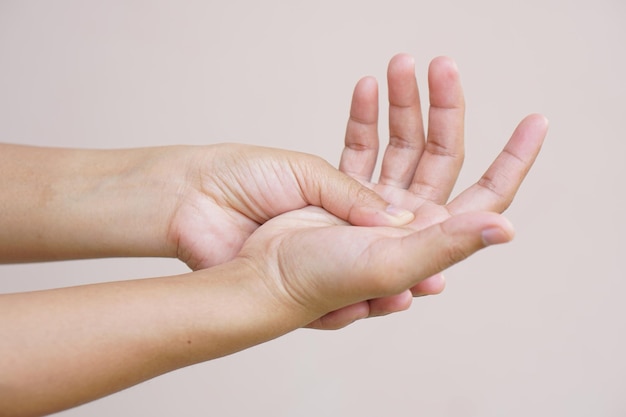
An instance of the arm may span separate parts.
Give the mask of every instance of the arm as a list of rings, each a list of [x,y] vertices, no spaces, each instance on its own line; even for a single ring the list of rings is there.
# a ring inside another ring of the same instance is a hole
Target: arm
[[[353,227],[320,209],[309,207],[273,219],[257,230],[246,243],[239,257],[222,265],[181,276],[109,283],[0,296],[0,416],[35,416],[62,410],[109,394],[172,370],[232,353],[269,340],[310,323],[327,313],[345,306],[366,303],[368,299],[401,293],[423,279],[489,244],[506,242],[513,236],[509,224],[498,216],[487,213],[455,219],[418,233],[409,228]],[[335,242],[334,250],[328,251],[328,242]]]
[[[369,199],[369,194],[312,157],[300,154],[278,159],[289,162],[283,165],[261,148],[226,147],[213,158],[194,150],[192,159],[202,162],[183,163],[186,178],[196,179],[193,187],[183,189],[186,203],[174,211],[168,230],[185,249],[202,248],[207,231],[232,231],[237,236],[227,252],[196,260],[195,265],[208,265],[226,257],[230,262],[185,276],[113,283],[40,292],[0,296],[0,336],[0,409],[12,415],[35,415],[65,408],[108,394],[170,370],[234,352],[265,341],[307,324],[317,328],[340,328],[359,318],[407,309],[413,292],[432,276],[487,245],[508,242],[513,234],[510,224],[496,213],[502,211],[511,201],[540,148],[547,129],[545,118],[532,115],[519,125],[508,144],[479,181],[445,205],[445,200],[458,173],[457,163],[443,158],[437,165],[438,154],[420,157],[400,152],[388,152],[383,163],[392,170],[380,184],[371,186],[397,206],[412,209],[415,219],[406,226],[392,228],[348,227],[346,221],[402,223],[386,217],[387,202]],[[346,145],[356,153],[345,152],[341,169],[366,181],[375,162],[378,139],[373,129],[361,128],[349,124]],[[295,205],[319,204],[340,217],[313,207],[287,212],[292,198],[271,200],[280,202],[278,211],[245,196],[275,196],[253,181],[253,189],[266,192],[249,194],[251,172],[262,173],[251,178],[280,178],[284,184],[305,184],[281,189],[300,193]],[[409,185],[421,181],[433,170],[414,166],[423,162],[426,167],[438,166],[434,194],[423,194],[429,189]],[[232,224],[211,230],[208,214],[228,217],[236,212],[241,214]],[[458,137],[452,132],[441,146],[448,151],[458,149]],[[230,178],[232,183],[207,181],[206,166],[219,178]],[[404,171],[392,169],[404,165],[417,174],[413,179]],[[455,126],[442,117],[433,126]],[[239,229],[250,221],[253,227],[244,232]],[[196,237],[186,233],[196,229]],[[221,195],[213,190],[222,187]]]
[[[547,127],[543,118],[531,117],[522,122],[501,154],[486,172],[486,176],[449,203],[458,212],[414,198],[416,219],[404,227],[355,227],[317,207],[308,207],[278,216],[268,221],[251,235],[235,258],[224,264],[178,277],[148,279],[0,296],[0,409],[10,416],[39,415],[74,406],[114,392],[171,370],[232,353],[269,340],[300,327],[339,328],[356,319],[409,307],[413,289],[425,280],[486,246],[508,242],[513,236],[512,226],[495,212],[512,198],[533,159],[524,154],[524,142],[537,153]],[[390,197],[401,200],[411,197],[398,189]],[[485,178],[495,178],[489,191],[480,185]],[[516,167],[504,163],[511,157],[525,163]]]
[[[4,144],[0,146],[0,262],[20,262],[65,259],[122,256],[178,257],[194,269],[215,265],[233,258],[245,240],[258,226],[276,215],[311,204],[319,206],[354,224],[365,225],[403,224],[412,219],[411,212],[394,210],[378,195],[332,167],[320,158],[295,152],[241,145],[184,146],[115,150],[57,149]]]
[[[109,394],[172,370],[225,355],[274,338],[303,324],[276,302],[262,282],[241,261],[182,276],[100,284],[28,293],[0,295],[0,416],[23,416],[42,415],[69,408]]]
[[[172,209],[172,203],[165,195],[157,196],[155,201],[137,198],[140,190],[164,188],[165,181],[157,176],[149,177],[150,168],[146,162],[153,158],[156,150],[135,150],[117,151],[61,149],[1,144],[0,149],[0,202],[1,206],[0,229],[0,262],[13,262],[115,256],[171,256],[175,251],[164,239],[167,218],[163,215]]]

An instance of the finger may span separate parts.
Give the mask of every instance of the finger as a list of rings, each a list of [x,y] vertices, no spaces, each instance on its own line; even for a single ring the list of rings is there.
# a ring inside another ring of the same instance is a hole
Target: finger
[[[304,327],[322,330],[336,330],[347,326],[360,319],[383,316],[406,310],[411,306],[413,297],[410,291],[408,290],[400,294],[361,302],[350,305],[328,313]]]
[[[345,145],[340,162],[339,169],[352,177],[365,182],[370,182],[376,164],[379,146],[378,131],[378,88],[376,80],[372,77],[365,77],[358,82],[353,93],[349,119],[346,130]]]
[[[399,294],[370,300],[369,301],[370,311],[368,317],[376,317],[383,316],[398,312],[407,310],[412,305],[413,296],[410,290],[407,290]]]
[[[359,272],[359,288],[365,291],[364,297],[371,299],[397,294],[442,271],[468,257],[477,251],[490,245],[505,243],[511,240],[514,234],[512,226],[505,218],[498,214],[487,212],[474,212],[455,216],[445,221],[401,238],[389,238],[371,246],[366,254],[368,261]],[[351,291],[356,291],[352,285]]]
[[[391,205],[376,193],[352,178],[334,168],[321,158],[314,158],[309,160],[310,163],[301,163],[296,166],[300,169],[295,170],[296,178],[306,203],[320,207],[353,225],[366,226],[394,226],[405,225],[414,219],[414,213]]]
[[[443,204],[447,201],[457,179],[464,159],[464,115],[465,111],[464,98],[457,67],[454,61],[447,57],[438,57],[432,61],[429,70],[429,85],[430,103],[427,141],[414,177],[408,190],[424,198],[439,204]]]
[[[328,313],[305,326],[307,328],[322,330],[336,330],[347,326],[355,321],[366,318],[369,316],[370,309],[368,301],[363,301],[339,309]]]
[[[413,297],[419,297],[423,296],[440,294],[445,288],[445,278],[443,273],[438,273],[420,282],[414,286],[410,289]]]
[[[534,114],[525,118],[517,127],[508,143],[479,181],[456,197],[447,207],[452,214],[481,210],[503,212],[511,203],[521,184],[534,162],[540,150],[547,132],[548,122],[543,115]]]
[[[393,57],[390,62],[387,70],[389,105],[389,143],[386,149],[381,169],[380,183],[406,189],[411,182],[424,147],[425,140],[419,93],[415,75],[415,65],[412,57],[405,54],[400,54]]]

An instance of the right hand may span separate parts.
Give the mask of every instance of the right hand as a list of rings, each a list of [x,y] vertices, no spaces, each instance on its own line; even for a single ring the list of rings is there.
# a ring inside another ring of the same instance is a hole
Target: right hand
[[[510,204],[539,152],[547,131],[547,120],[541,115],[531,115],[522,121],[503,150],[478,182],[452,200],[448,200],[460,172],[464,156],[464,98],[456,65],[451,59],[442,57],[432,60],[429,70],[430,104],[428,134],[424,132],[419,95],[413,59],[401,53],[391,60],[388,67],[390,140],[383,159],[380,177],[377,183],[371,181],[378,154],[378,95],[376,81],[370,77],[363,78],[355,88],[340,166],[341,170],[380,194],[386,201],[415,213],[415,219],[411,226],[415,230],[426,229],[457,215],[479,211],[502,213]],[[328,328],[342,327],[360,318],[387,314],[409,308],[412,296],[436,294],[443,290],[445,283],[441,270],[434,275],[418,282],[407,292],[388,297],[371,299],[367,303],[338,310],[311,323],[311,327]]]

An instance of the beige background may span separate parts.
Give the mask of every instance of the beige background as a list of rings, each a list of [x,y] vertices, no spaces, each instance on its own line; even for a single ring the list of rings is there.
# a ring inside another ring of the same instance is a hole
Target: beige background
[[[626,143],[623,127],[626,111],[626,3],[621,0],[568,1],[542,0],[512,1],[246,1],[0,1],[0,140],[21,143],[105,148],[184,143],[246,142],[306,151],[338,163],[352,87],[359,77],[370,74],[382,81],[381,98],[385,98],[384,75],[388,59],[398,51],[414,54],[423,93],[427,63],[436,55],[450,55],[458,61],[467,97],[467,159],[460,186],[473,182],[499,150],[518,121],[529,112],[542,112],[551,119],[551,129],[544,150],[508,215],[519,231],[514,243],[483,252],[448,271],[448,289],[440,296],[416,300],[410,311],[385,318],[361,322],[339,332],[298,331],[280,339],[219,360],[175,372],[91,404],[61,414],[65,416],[149,415],[274,416],[626,416],[626,304],[624,187]],[[116,259],[0,267],[0,291],[16,291],[116,279],[161,275],[187,270],[175,260]]]

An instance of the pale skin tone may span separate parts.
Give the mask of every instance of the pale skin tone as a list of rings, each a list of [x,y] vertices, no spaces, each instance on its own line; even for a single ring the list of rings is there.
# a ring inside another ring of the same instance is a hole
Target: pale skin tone
[[[0,244],[5,262],[100,256],[177,256],[196,271],[183,275],[0,296],[0,411],[0,415],[41,415],[89,401],[178,368],[230,354],[305,326],[327,329],[340,328],[358,319],[407,309],[414,295],[435,294],[443,289],[442,270],[486,246],[507,242],[514,236],[511,224],[499,214],[509,205],[540,149],[548,125],[542,116],[532,115],[522,121],[501,153],[476,184],[449,201],[463,158],[463,96],[456,67],[449,58],[436,58],[429,68],[429,131],[424,133],[412,58],[398,54],[389,64],[390,138],[378,182],[370,182],[378,154],[376,82],[364,77],[355,88],[339,173],[315,157],[283,151],[229,145],[201,148],[184,147],[125,151],[72,151],[6,147],[2,176],[18,184],[6,191],[2,211],[25,223],[1,231]],[[18,156],[35,162],[5,173]],[[19,183],[32,186],[29,196],[24,198]]]

